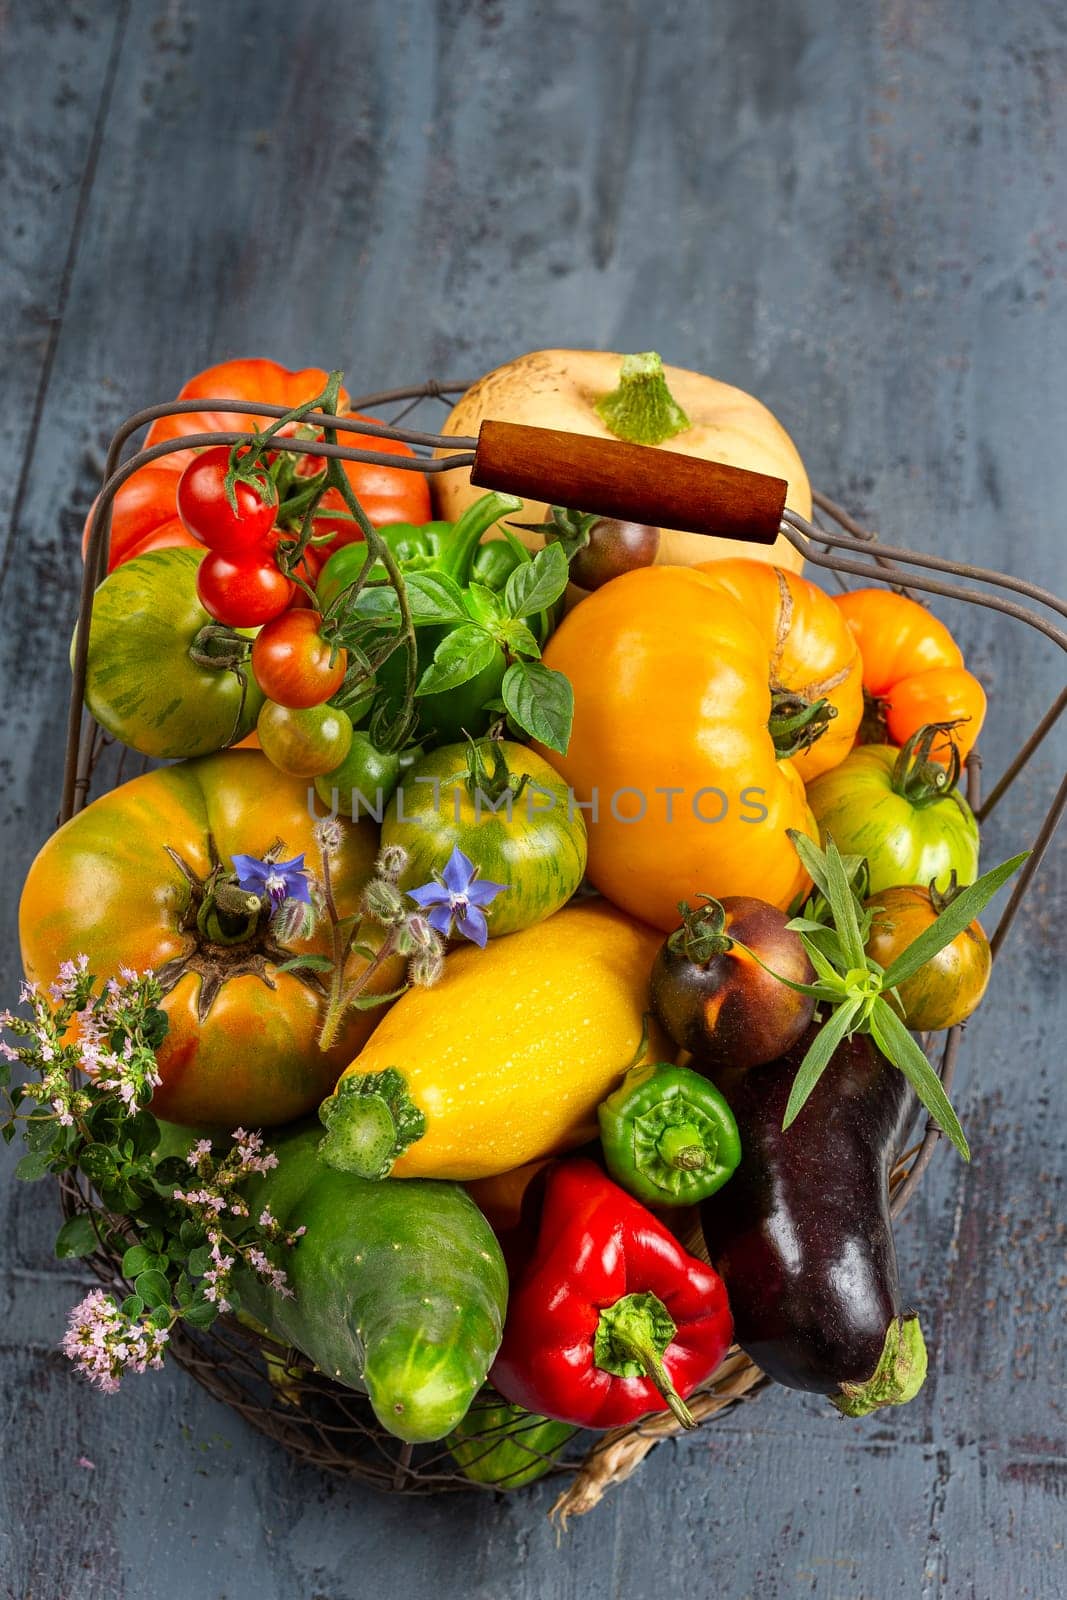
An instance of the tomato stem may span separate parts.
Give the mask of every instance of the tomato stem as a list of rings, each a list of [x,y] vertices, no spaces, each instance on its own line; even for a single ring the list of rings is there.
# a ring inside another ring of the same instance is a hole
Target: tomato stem
[[[892,786],[895,792],[905,798],[918,810],[948,797],[956,788],[961,772],[961,760],[958,746],[951,736],[952,731],[959,725],[957,721],[927,724],[917,730],[901,748],[893,769]],[[943,737],[949,745],[949,762],[947,767],[931,756],[934,741]]]
[[[829,724],[838,715],[837,710],[826,697],[810,702],[801,696],[786,690],[772,690],[772,709],[768,727],[779,759],[788,759],[811,747],[826,731]]]

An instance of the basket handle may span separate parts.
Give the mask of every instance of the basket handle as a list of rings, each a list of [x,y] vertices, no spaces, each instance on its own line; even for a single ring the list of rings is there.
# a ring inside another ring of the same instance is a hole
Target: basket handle
[[[470,481],[477,487],[507,492],[633,522],[768,545],[778,538],[788,485],[785,480],[744,469],[659,448],[488,419],[481,424]]]

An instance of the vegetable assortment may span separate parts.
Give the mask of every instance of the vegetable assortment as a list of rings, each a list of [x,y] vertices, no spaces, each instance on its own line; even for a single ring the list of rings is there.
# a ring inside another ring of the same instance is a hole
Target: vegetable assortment
[[[285,1394],[285,1348],[366,1397],[381,1428],[412,1444],[444,1440],[457,1470],[476,1483],[514,1489],[546,1474],[579,1429],[607,1429],[670,1413],[681,1427],[734,1340],[765,1372],[854,1416],[913,1397],[926,1374],[924,1335],[899,1280],[889,1210],[890,1178],[921,1106],[967,1158],[965,1132],[915,1035],[953,1027],[972,1014],[989,984],[991,951],[977,918],[1023,857],[979,876],[979,827],[957,784],[986,705],[947,629],[907,597],[877,589],[833,598],[800,574],[792,546],[761,551],[472,489],[460,471],[440,475],[437,520],[421,472],[279,450],[277,439],[360,441],[340,375],[241,360],[194,377],[181,395],[290,406],[278,423],[197,410],[154,422],[149,443],[220,429],[249,435],[233,448],[184,449],[131,476],[115,500],[109,574],[96,592],[88,641],[85,704],[110,735],[145,756],[172,762],[97,798],[46,842],[22,890],[20,932],[31,1020],[10,1019],[33,1092],[27,1176],[74,1171],[104,1198],[131,1295],[82,1302],[68,1335],[70,1353],[97,1381],[157,1361],[170,1328],[232,1311],[267,1337],[271,1377]],[[489,374],[455,408],[447,431],[472,433],[483,414],[616,436],[781,473],[797,510],[810,512],[808,484],[792,442],[751,396],[646,357],[548,351]],[[63,1251],[86,1254],[98,1241],[74,1227]],[[412,457],[408,446],[374,436],[376,453]]]

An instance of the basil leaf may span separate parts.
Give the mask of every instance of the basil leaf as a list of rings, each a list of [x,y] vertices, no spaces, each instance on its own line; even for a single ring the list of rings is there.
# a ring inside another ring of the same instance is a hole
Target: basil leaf
[[[93,1252],[99,1246],[92,1222],[87,1215],[81,1214],[69,1218],[60,1229],[57,1235],[54,1248],[56,1257],[62,1259],[83,1257]]]
[[[885,988],[893,988],[910,976],[970,925],[997,891],[1028,857],[1028,851],[1017,855],[980,877],[975,883],[962,891],[928,928],[923,931],[891,964],[884,974]]]
[[[409,607],[414,625],[439,624],[467,620],[461,591],[456,581],[444,573],[414,572],[405,575],[405,583]]]
[[[872,1008],[868,1024],[871,1035],[883,1055],[908,1078],[918,1097],[933,1119],[953,1143],[965,1161],[970,1161],[969,1146],[958,1119],[938,1076],[918,1044],[884,999],[879,998]]]
[[[500,642],[515,655],[521,655],[533,658],[540,658],[540,649],[536,639],[524,622],[516,618],[504,620],[496,629],[495,633]]]
[[[565,675],[538,662],[517,661],[510,666],[504,676],[501,688],[502,697],[508,713],[517,725],[542,743],[562,754],[567,751],[573,718],[573,689]]]
[[[509,576],[505,590],[505,606],[512,617],[519,618],[537,613],[553,605],[566,590],[569,579],[569,568],[565,553],[558,542],[548,543],[529,563],[515,568]]]
[[[469,623],[453,630],[438,644],[433,661],[425,670],[416,689],[416,695],[421,696],[456,688],[472,679],[491,663],[498,648],[494,639],[484,628],[475,623]]]
[[[505,614],[502,598],[497,592],[482,584],[475,581],[468,584],[466,594],[467,613],[477,621],[490,625],[500,620]]]
[[[799,1068],[793,1084],[782,1125],[784,1131],[789,1128],[813,1091],[836,1050],[850,1030],[861,1007],[861,1001],[855,1000],[840,1005],[816,1035]]]

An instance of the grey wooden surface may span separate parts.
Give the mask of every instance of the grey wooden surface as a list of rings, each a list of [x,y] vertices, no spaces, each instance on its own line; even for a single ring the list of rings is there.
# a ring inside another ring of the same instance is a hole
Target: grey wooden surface
[[[55,811],[78,534],[102,437],[129,409],[172,395],[186,374],[233,353],[345,367],[355,387],[472,373],[539,344],[647,349],[752,388],[777,410],[800,444],[814,479],[902,540],[1064,586],[1067,485],[1067,13],[1061,0],[656,0],[73,0],[18,0],[0,7],[1,326],[4,403],[2,669],[3,996],[16,985],[15,890]],[[0,1594],[22,1600],[311,1600],[682,1596],[1051,1600],[1065,1591],[1065,1354],[1063,854],[1022,918],[968,1039],[958,1096],[976,1159],[939,1158],[899,1234],[904,1282],[925,1318],[933,1365],[922,1397],[898,1415],[845,1425],[818,1403],[776,1390],[685,1444],[666,1447],[558,1547],[546,1521],[550,1488],[503,1501],[382,1499],[297,1468],[179,1374],[128,1380],[118,1398],[101,1398],[69,1374],[55,1348],[80,1279],[49,1256],[57,1210],[49,1190],[4,1182],[0,1259]],[[1012,623],[958,607],[943,610],[993,694],[985,767],[994,776],[1063,679],[1054,648]],[[1063,741],[1047,746],[986,833],[989,862],[1029,842],[1064,756]]]

